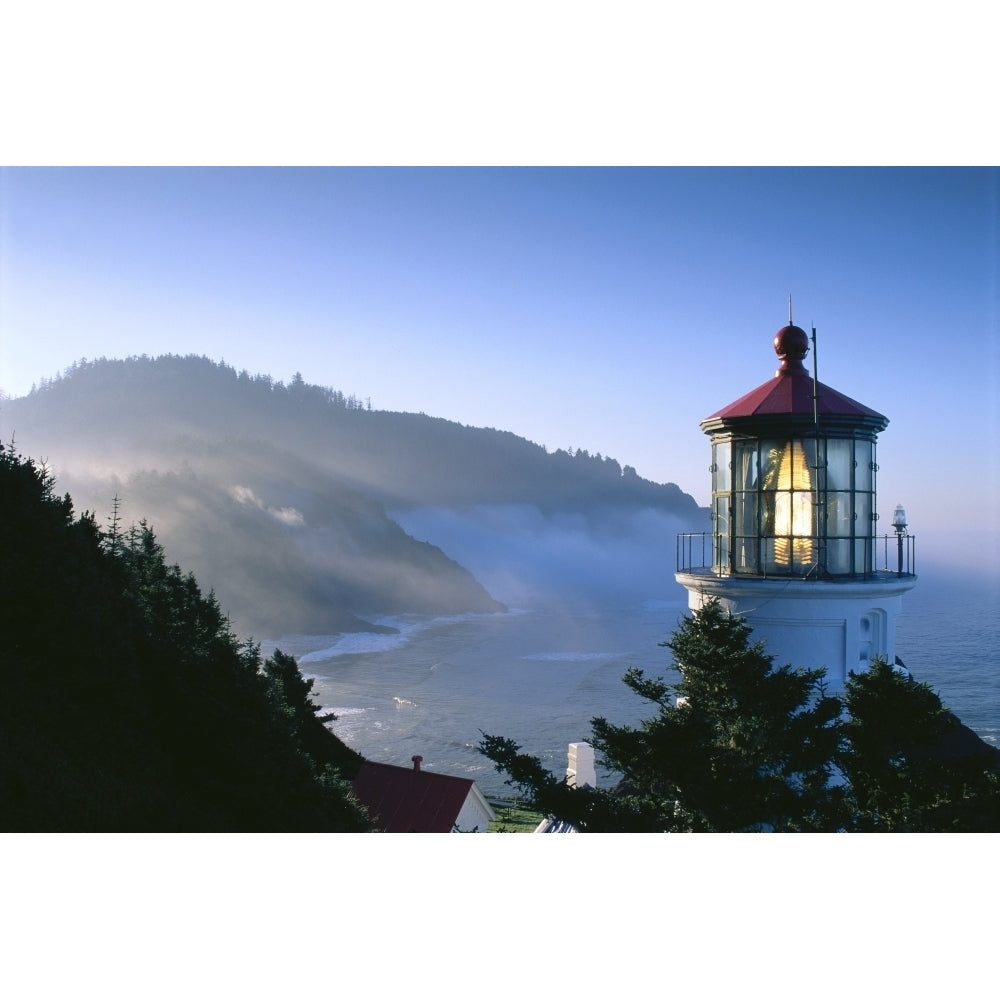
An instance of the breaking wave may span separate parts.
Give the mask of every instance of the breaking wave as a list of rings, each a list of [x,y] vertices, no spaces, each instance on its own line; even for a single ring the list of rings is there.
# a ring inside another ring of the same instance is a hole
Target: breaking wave
[[[334,636],[309,636],[305,635],[285,636],[280,639],[262,643],[262,647],[279,648],[295,657],[300,665],[316,663],[341,657],[395,652],[411,642],[421,633],[429,629],[523,614],[523,611],[513,610],[501,614],[469,613],[455,615],[435,616],[403,615],[378,619],[374,624],[394,629],[394,632],[364,632],[346,633]]]
[[[543,652],[524,654],[518,658],[522,660],[562,662],[605,662],[629,655],[627,652],[614,653],[606,652],[563,651],[565,652]]]

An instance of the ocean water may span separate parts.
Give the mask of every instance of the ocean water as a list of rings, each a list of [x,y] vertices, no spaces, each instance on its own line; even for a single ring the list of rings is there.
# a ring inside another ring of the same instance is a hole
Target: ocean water
[[[565,770],[568,743],[587,740],[592,717],[601,715],[618,724],[636,724],[652,710],[626,688],[621,679],[628,666],[642,667],[649,675],[673,678],[670,652],[658,644],[669,638],[687,609],[685,592],[671,582],[667,596],[595,609],[520,609],[501,614],[440,617],[406,616],[381,620],[399,630],[395,635],[364,633],[340,636],[295,635],[261,643],[265,656],[276,646],[297,658],[304,676],[314,678],[317,701],[338,716],[332,727],[337,735],[367,758],[405,766],[419,753],[427,770],[473,777],[487,795],[509,794],[504,778],[476,748],[483,733],[509,737],[545,762],[557,775]],[[919,583],[906,598],[897,629],[897,652],[918,680],[927,681],[958,716],[988,742],[1000,746],[1000,615],[996,588],[985,590],[973,580],[933,578]]]
[[[903,600],[903,609],[897,622],[897,654],[917,680],[929,683],[940,695],[945,705],[982,738],[993,745],[1000,745],[1000,578],[978,574],[952,574],[929,571],[920,575],[917,585]]]
[[[491,763],[475,749],[484,733],[510,737],[558,773],[566,770],[567,744],[588,739],[590,718],[602,714],[614,722],[638,723],[646,706],[620,682],[625,670],[633,664],[658,675],[670,670],[670,653],[656,644],[670,635],[685,609],[681,598],[674,602],[653,600],[625,608],[593,611],[514,610],[506,613],[435,618],[414,615],[379,620],[400,630],[398,635],[290,636],[261,644],[265,655],[276,645],[297,658],[304,676],[314,678],[316,700],[338,717],[331,727],[346,743],[371,759],[410,767],[412,756],[422,755],[424,769],[473,777],[487,794],[506,794],[510,791]]]

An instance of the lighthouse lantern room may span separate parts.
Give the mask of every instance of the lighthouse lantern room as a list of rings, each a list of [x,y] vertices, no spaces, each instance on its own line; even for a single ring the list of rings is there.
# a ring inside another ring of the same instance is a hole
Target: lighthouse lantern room
[[[695,610],[709,597],[716,597],[733,613],[745,618],[779,664],[826,667],[830,688],[841,688],[850,670],[864,669],[876,655],[895,662],[895,623],[903,594],[915,585],[913,536],[908,534],[901,506],[896,512],[893,540],[876,535],[876,435],[888,425],[887,417],[821,383],[804,366],[811,338],[791,321],[773,339],[780,365],[773,378],[700,422],[712,441],[712,533],[679,535],[676,578],[689,592],[689,606]]]

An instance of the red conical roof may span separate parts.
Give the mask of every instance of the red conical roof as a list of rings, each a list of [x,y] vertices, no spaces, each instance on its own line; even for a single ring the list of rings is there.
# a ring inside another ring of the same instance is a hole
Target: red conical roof
[[[810,346],[808,335],[798,327],[789,325],[779,330],[774,339],[774,347],[782,363],[773,378],[703,420],[700,425],[707,434],[727,428],[750,430],[753,425],[761,425],[762,429],[788,424],[798,427],[814,421],[814,381],[802,362]],[[815,385],[815,413],[822,428],[847,429],[853,427],[877,432],[885,429],[889,421],[885,416],[818,381]]]

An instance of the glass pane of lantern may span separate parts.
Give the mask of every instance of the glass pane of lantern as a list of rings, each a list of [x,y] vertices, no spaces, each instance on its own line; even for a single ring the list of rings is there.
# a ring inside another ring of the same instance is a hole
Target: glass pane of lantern
[[[851,563],[851,547],[853,543],[849,538],[828,538],[826,545],[826,572],[835,575],[849,574],[852,570]]]
[[[865,492],[855,494],[855,507],[856,511],[855,530],[856,542],[854,572],[861,574],[871,573],[874,569],[874,550],[873,539],[874,523],[871,518],[874,508],[874,494]]]
[[[855,458],[856,462],[855,473],[855,490],[871,491],[874,487],[874,472],[873,468],[875,457],[874,442],[858,440],[855,444]]]
[[[731,457],[731,445],[729,441],[720,441],[715,444],[713,450],[713,488],[714,492],[727,491],[731,488],[731,471],[730,467]]]
[[[735,441],[732,445],[732,485],[734,490],[756,490],[758,473],[757,466],[757,441]]]
[[[853,440],[832,439],[827,442],[827,479],[826,486],[827,490],[850,490],[852,486],[853,446]]]
[[[853,495],[849,492],[831,492],[826,495],[826,532],[828,537],[851,537],[855,532],[855,524],[853,504]]]
[[[855,553],[855,560],[854,571],[859,574],[867,574],[873,572],[874,566],[874,542],[872,538],[857,538],[854,543]]]
[[[788,569],[792,575],[802,576],[807,574],[814,568],[815,548],[812,539],[801,539],[797,538],[792,541],[791,552],[791,564]]]
[[[874,494],[865,492],[855,492],[855,511],[854,532],[856,536],[870,536],[873,532],[873,523],[872,518]]]
[[[717,572],[729,573],[729,536],[730,532],[729,501],[729,496],[716,497],[715,508],[714,542],[713,569]]]
[[[733,522],[733,569],[737,572],[757,572],[757,546],[758,524],[757,493],[741,492],[734,495]]]

